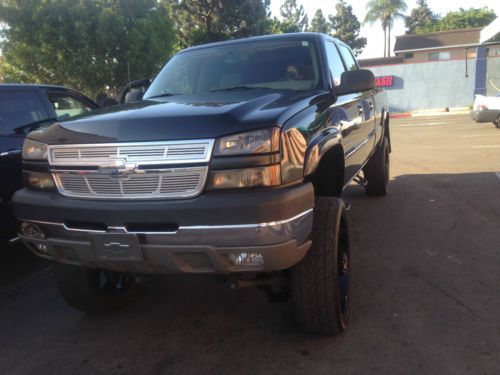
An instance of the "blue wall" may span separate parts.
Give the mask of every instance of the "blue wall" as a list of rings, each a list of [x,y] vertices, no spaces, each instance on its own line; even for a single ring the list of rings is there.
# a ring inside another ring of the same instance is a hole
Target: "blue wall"
[[[367,68],[373,71],[376,76],[393,75],[395,80],[393,88],[386,88],[390,105],[391,112],[404,112],[427,109],[439,109],[459,107],[467,107],[473,103],[476,64],[476,60],[468,60],[468,77],[466,77],[466,63],[464,59],[454,61],[447,61],[394,65]]]

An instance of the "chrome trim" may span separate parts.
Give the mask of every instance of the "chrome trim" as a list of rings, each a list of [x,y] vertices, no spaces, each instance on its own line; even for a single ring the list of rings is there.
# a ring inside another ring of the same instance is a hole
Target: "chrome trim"
[[[286,224],[297,219],[301,218],[301,217],[313,212],[313,209],[309,209],[293,217],[286,219],[278,221],[263,223],[251,224],[229,225],[217,225],[195,226],[189,226],[179,227],[179,230],[195,230],[216,229],[231,229],[248,228],[252,228],[256,229],[261,228],[281,225]]]
[[[121,156],[119,152],[120,148],[131,147],[165,146],[165,154],[160,158],[150,157],[143,160],[139,160],[134,163],[138,166],[145,165],[189,164],[190,163],[206,163],[210,161],[215,141],[214,139],[191,139],[191,140],[155,142],[137,142],[115,143],[78,144],[52,145],[47,145],[48,158],[49,164],[55,166],[98,166],[103,162],[109,160],[109,155],[92,161],[82,161],[78,159],[71,159],[67,161],[59,161],[55,162],[53,159],[53,149],[96,149],[110,147],[117,147],[117,153],[112,157],[126,158],[126,155]],[[177,145],[183,145],[187,146],[193,144],[205,144],[205,154],[203,158],[175,158],[167,159],[168,146]]]
[[[287,224],[313,212],[312,208],[290,218],[277,221],[261,223],[251,224],[227,225],[215,225],[193,226],[179,226],[178,231],[160,232],[161,231],[153,232],[137,232],[129,231],[123,226],[109,226],[108,231],[84,229],[73,228],[69,227],[64,223],[49,222],[43,221],[23,219],[18,219],[19,221],[34,222],[32,223],[59,226],[68,231],[95,233],[107,233],[111,230],[119,230],[129,234],[175,234],[182,230],[199,230],[222,229],[257,229]]]
[[[345,155],[345,159],[347,159],[364,146],[368,141],[368,139],[366,138],[356,146],[355,147],[355,148],[350,151]]]
[[[78,232],[91,233],[107,233],[107,231],[101,230],[90,230],[74,228],[68,227],[66,224],[62,223],[63,224],[57,223],[52,223],[52,225],[55,225],[62,226],[65,230],[70,231]],[[45,223],[34,221],[32,222],[44,224],[49,224],[50,226],[50,223],[46,222]]]

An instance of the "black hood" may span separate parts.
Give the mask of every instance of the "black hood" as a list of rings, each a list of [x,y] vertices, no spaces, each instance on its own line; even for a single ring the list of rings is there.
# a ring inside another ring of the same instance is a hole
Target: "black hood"
[[[275,92],[266,94],[261,91],[235,92],[213,93],[205,96],[179,96],[143,101],[94,111],[67,122],[55,124],[45,129],[31,133],[28,137],[50,144],[109,143],[120,142],[159,141],[193,139],[210,139],[229,134],[271,126],[280,126],[295,114],[308,107],[322,93],[318,92],[299,93],[295,92]]]

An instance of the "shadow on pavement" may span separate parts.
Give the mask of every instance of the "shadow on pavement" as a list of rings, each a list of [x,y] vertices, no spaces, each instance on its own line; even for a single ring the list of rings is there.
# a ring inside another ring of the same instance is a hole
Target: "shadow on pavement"
[[[466,174],[402,175],[393,179],[388,197],[367,198],[362,187],[350,186],[344,197],[352,203],[350,215],[353,274],[352,322],[347,333],[336,337],[311,337],[300,333],[293,321],[290,303],[269,304],[264,293],[251,289],[234,291],[211,277],[168,277],[147,285],[133,303],[124,310],[105,316],[89,316],[68,308],[58,294],[50,271],[0,304],[0,373],[17,373],[196,374],[202,373],[225,374],[247,373],[254,374],[281,373],[348,374],[423,374],[468,373],[493,374],[500,368],[498,358],[499,285],[500,182],[493,173]],[[18,254],[10,260],[15,266],[1,265],[7,271],[12,267],[25,275],[27,270],[22,268],[23,258],[32,263],[31,256]]]
[[[22,281],[27,278],[28,278],[34,273],[48,266],[51,263],[36,256],[32,253],[19,241],[14,244],[11,244],[6,241],[0,241],[0,253],[1,257],[0,268],[0,292],[3,287],[12,285]]]

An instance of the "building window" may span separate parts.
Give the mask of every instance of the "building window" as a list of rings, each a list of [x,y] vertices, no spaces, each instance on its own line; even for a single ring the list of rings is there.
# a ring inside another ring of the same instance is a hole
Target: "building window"
[[[410,59],[414,57],[414,53],[412,52],[408,53],[405,53],[404,56],[405,59]]]
[[[429,53],[429,61],[443,61],[450,60],[450,53],[448,52],[431,52],[433,53]]]
[[[491,47],[489,48],[488,49],[488,55],[489,57],[493,57],[500,56],[500,47]]]
[[[472,52],[468,52],[467,54],[467,58],[470,59],[475,59],[476,57],[476,52],[474,51]]]

